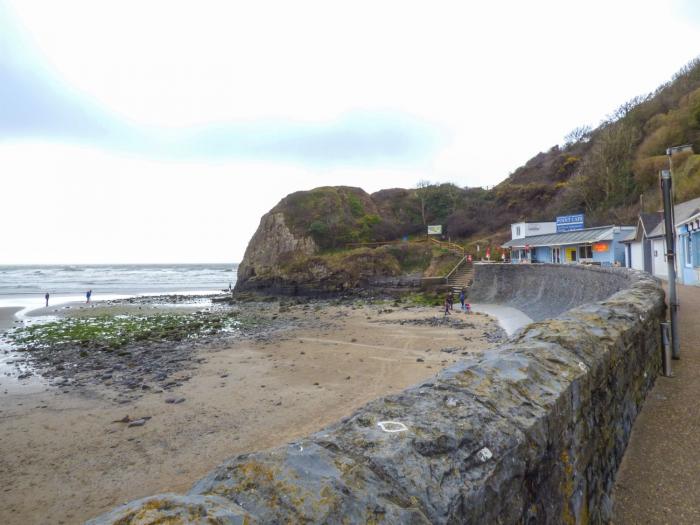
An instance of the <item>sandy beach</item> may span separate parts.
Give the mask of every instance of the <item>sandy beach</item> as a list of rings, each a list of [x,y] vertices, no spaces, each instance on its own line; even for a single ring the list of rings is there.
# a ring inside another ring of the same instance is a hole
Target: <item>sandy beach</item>
[[[12,327],[15,323],[15,313],[22,309],[19,307],[0,307],[0,332]]]
[[[187,378],[173,391],[148,391],[137,399],[115,402],[108,385],[77,389],[57,385],[28,393],[1,393],[0,436],[4,451],[0,458],[0,523],[9,525],[55,523],[67,524],[80,523],[126,501],[160,492],[185,491],[199,478],[231,455],[283,444],[322,428],[381,395],[396,392],[429,377],[466,354],[483,350],[500,331],[494,321],[485,315],[454,314],[461,321],[451,326],[438,324],[442,316],[438,307],[391,308],[384,305],[298,305],[283,309],[276,303],[251,306],[270,318],[294,320],[300,324],[265,337],[247,338],[197,349],[198,366],[187,370]],[[118,421],[131,421],[147,418],[141,427]],[[129,310],[144,305],[121,305]],[[79,305],[73,305],[74,313],[80,314]]]

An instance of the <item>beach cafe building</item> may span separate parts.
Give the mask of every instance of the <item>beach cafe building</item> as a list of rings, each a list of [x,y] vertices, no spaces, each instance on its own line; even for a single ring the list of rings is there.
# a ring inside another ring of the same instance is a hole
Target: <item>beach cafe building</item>
[[[602,266],[626,265],[626,250],[621,241],[629,236],[636,228],[632,226],[602,226],[604,227],[588,228],[535,235],[527,235],[512,239],[501,246],[511,250],[511,263],[593,264]]]

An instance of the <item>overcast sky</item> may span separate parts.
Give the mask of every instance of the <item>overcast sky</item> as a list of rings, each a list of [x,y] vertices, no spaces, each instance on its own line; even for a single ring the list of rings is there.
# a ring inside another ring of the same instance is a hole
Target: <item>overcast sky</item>
[[[322,185],[354,185],[371,192],[386,187],[413,187],[421,179],[473,186],[493,186],[535,154],[559,143],[573,127],[596,124],[624,101],[654,89],[700,52],[700,7],[691,0],[547,0],[483,2],[447,1],[237,1],[0,1],[0,263],[238,262],[262,215],[290,192]]]

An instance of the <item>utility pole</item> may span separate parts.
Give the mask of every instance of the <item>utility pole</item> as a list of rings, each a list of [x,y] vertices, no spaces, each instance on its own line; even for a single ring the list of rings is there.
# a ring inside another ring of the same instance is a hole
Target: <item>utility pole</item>
[[[661,170],[661,185],[664,209],[664,217],[666,244],[666,252],[668,273],[669,295],[671,331],[672,355],[673,359],[680,359],[680,343],[678,333],[677,312],[678,306],[676,286],[675,259],[675,228],[673,216],[672,182],[670,170]]]
[[[669,170],[662,170],[661,175],[661,186],[663,198],[666,243],[669,286],[669,295],[671,326],[672,359],[680,359],[680,340],[678,334],[678,328],[677,313],[679,306],[676,287],[675,244],[675,214],[672,181],[672,172],[673,166],[672,157],[674,153],[689,152],[693,151],[692,145],[686,144],[667,148],[666,152],[669,162]]]

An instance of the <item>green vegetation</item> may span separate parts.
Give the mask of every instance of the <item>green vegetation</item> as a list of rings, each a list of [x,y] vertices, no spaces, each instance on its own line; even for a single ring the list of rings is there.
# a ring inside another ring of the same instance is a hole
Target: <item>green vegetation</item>
[[[322,187],[309,191],[294,193],[285,198],[273,211],[284,213],[286,224],[298,235],[310,235],[319,247],[326,250],[341,248],[350,243],[367,242],[386,237],[382,232],[382,219],[372,198],[359,188],[341,187]]]
[[[457,265],[462,258],[462,256],[454,253],[443,250],[436,250],[428,268],[424,272],[425,277],[444,277]]]
[[[403,295],[400,299],[400,302],[408,306],[425,306],[423,307],[443,306],[445,298],[444,294],[435,292],[418,292],[416,293],[411,293]]]
[[[63,345],[76,345],[87,348],[96,348],[108,351],[116,350],[134,342],[180,341],[237,329],[254,321],[239,319],[235,313],[217,314],[196,313],[191,314],[118,315],[114,316],[107,315],[87,318],[67,318],[52,322],[24,327],[9,332],[8,337],[10,341],[20,347],[27,348],[59,347]]]
[[[287,224],[296,236],[312,236],[320,251],[311,261],[291,258],[285,266],[308,276],[346,273],[349,280],[361,279],[364,274],[358,263],[371,265],[380,275],[423,270],[436,265],[426,253],[402,253],[393,248],[374,252],[350,250],[352,243],[375,243],[425,235],[427,224],[444,225],[444,239],[458,242],[474,255],[479,244],[481,257],[489,247],[493,258],[499,257],[498,246],[510,237],[509,224],[523,220],[534,221],[553,220],[557,215],[584,212],[588,227],[614,223],[635,224],[638,212],[659,209],[658,171],[669,167],[665,151],[668,146],[690,144],[696,153],[682,153],[673,156],[677,202],[700,196],[700,59],[696,59],[676,74],[673,80],[648,95],[635,98],[619,107],[596,128],[581,127],[571,131],[563,145],[538,154],[494,188],[461,188],[449,183],[435,184],[421,180],[414,189],[386,189],[370,195],[357,187],[324,187],[289,195],[272,211],[283,212]],[[428,273],[437,275],[445,268],[437,268]]]

